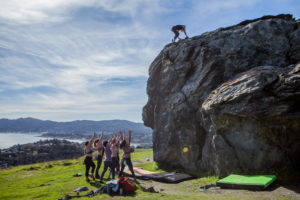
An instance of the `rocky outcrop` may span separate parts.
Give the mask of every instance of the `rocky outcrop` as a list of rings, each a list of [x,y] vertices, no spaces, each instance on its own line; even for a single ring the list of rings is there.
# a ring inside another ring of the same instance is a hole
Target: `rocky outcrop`
[[[160,162],[183,167],[188,169],[207,170],[213,169],[216,173],[227,173],[237,169],[254,171],[264,169],[289,167],[296,168],[300,163],[300,97],[300,63],[300,36],[300,31],[291,15],[281,15],[277,16],[268,16],[258,19],[246,21],[234,26],[221,29],[175,43],[169,44],[163,49],[150,66],[147,90],[149,98],[143,110],[143,123],[153,129],[153,138],[154,160]]]

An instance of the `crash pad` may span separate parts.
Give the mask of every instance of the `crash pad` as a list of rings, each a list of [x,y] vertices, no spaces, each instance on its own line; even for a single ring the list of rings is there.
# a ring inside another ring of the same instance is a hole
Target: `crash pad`
[[[133,170],[135,174],[136,178],[144,180],[148,180],[151,179],[147,177],[144,175],[154,173],[156,172],[151,172],[143,169],[141,168],[133,167]],[[125,167],[124,171],[123,172],[126,176],[130,176],[131,177],[132,175],[128,167]]]
[[[133,167],[134,172],[140,174],[152,174],[156,172],[147,171],[149,170],[144,170],[143,168]],[[125,167],[124,172],[129,173],[131,173],[128,167]]]
[[[216,180],[216,185],[221,187],[222,188],[244,189],[248,189],[261,190],[265,189],[272,183],[276,180],[276,176],[274,175],[242,175],[232,174],[230,175],[217,181]]]
[[[164,173],[161,173],[149,174],[145,176],[153,180],[161,182],[170,183],[178,183],[183,181],[192,179],[193,177],[189,175],[184,173],[172,172],[168,172]]]
[[[187,180],[192,179],[193,177],[187,174],[183,173],[171,172],[159,173],[153,172],[139,168],[134,167],[133,169],[135,173],[136,178],[144,180],[149,180],[149,179],[161,182],[172,183],[178,183]],[[124,169],[124,174],[128,176],[131,176],[131,173],[129,169],[127,168]]]

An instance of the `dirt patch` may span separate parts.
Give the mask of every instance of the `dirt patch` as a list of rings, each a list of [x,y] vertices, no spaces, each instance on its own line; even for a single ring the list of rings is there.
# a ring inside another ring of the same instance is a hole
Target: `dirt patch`
[[[18,177],[25,178],[31,177],[35,175],[35,172],[33,171],[27,171],[29,172],[19,174]]]
[[[183,187],[182,183],[172,184],[158,182],[151,180],[138,180],[141,187],[146,189],[153,188],[155,192],[156,191],[161,193],[174,194],[189,194],[189,192],[182,190],[181,187]]]

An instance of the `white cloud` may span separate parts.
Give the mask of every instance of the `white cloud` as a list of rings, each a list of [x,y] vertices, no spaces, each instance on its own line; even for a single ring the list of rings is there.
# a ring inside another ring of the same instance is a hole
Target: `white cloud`
[[[126,16],[135,17],[139,10],[143,9],[145,15],[151,15],[155,12],[167,12],[167,10],[160,7],[158,0],[147,1],[139,0],[131,0],[127,1],[119,0],[56,0],[1,0],[0,3],[0,18],[6,19],[8,22],[13,23],[17,22],[23,24],[51,22],[57,22],[65,20],[69,18],[70,16],[69,12],[75,9],[82,7],[93,7],[116,13],[125,15]]]
[[[217,12],[221,12],[225,10],[228,10],[237,9],[241,7],[245,7],[252,6],[263,0],[240,1],[242,0],[211,0],[209,1],[199,1],[196,7],[196,9],[200,9],[204,11],[203,14],[210,15],[210,14],[214,14]]]
[[[153,35],[148,36],[147,31],[133,34],[118,34],[121,32],[130,32],[132,26],[121,27],[121,31],[117,29],[104,31],[97,29],[88,32],[68,25],[56,31],[51,27],[46,27],[42,30],[38,27],[32,27],[29,32],[23,24],[22,26],[14,27],[4,26],[4,30],[0,35],[0,46],[4,47],[14,54],[1,59],[0,60],[2,71],[7,73],[0,74],[1,79],[9,85],[11,89],[18,89],[30,87],[46,86],[50,86],[73,93],[79,92],[87,90],[93,84],[99,85],[107,82],[108,79],[119,77],[136,77],[148,75],[148,66],[160,49],[148,42]],[[98,80],[91,83],[90,79]],[[21,53],[21,57],[15,54]],[[131,40],[131,38],[140,38],[136,39]],[[138,30],[142,30],[142,28],[137,28]],[[6,38],[7,36],[8,40],[2,38]]]
[[[0,13],[0,17],[9,20],[16,21],[20,23],[21,23],[41,22],[45,20],[54,21],[52,20],[57,21],[60,17],[55,16],[51,16],[50,13],[51,10],[57,8],[61,8],[63,7],[65,3],[63,2],[69,2],[70,4],[70,1],[61,1],[53,0],[55,1],[33,0],[35,1],[27,0],[9,0],[11,1],[2,0],[1,2]],[[54,11],[57,12],[59,11]]]
[[[103,113],[103,119],[119,118],[130,119],[136,121],[141,121],[142,106],[147,102],[145,82],[135,82],[140,85],[124,83],[114,83],[110,79],[130,79],[134,80],[140,77],[146,78],[148,74],[148,67],[161,48],[157,42],[162,36],[161,31],[156,27],[160,25],[156,13],[170,12],[168,10],[160,6],[158,0],[152,1],[132,0],[128,1],[104,0],[99,1],[93,0],[27,0],[19,1],[15,0],[9,1],[0,0],[0,22],[1,26],[0,37],[0,46],[8,53],[0,59],[0,81],[5,84],[0,85],[2,92],[9,91],[12,95],[0,98],[0,111],[4,116],[19,117],[31,116],[46,119],[77,119],[84,115],[88,119],[100,117]],[[104,15],[102,20],[94,21],[91,15],[84,21],[80,21],[80,16],[74,16],[76,9],[87,8],[99,9],[99,14]],[[129,21],[117,24],[106,19],[107,12],[113,16],[124,17]],[[101,9],[107,11],[102,13]],[[13,101],[8,100],[13,97]]]
[[[141,121],[142,106],[147,102],[145,83],[149,66],[166,42],[170,42],[173,36],[168,26],[181,22],[187,25],[189,36],[197,35],[204,31],[209,31],[221,26],[230,24],[244,20],[243,16],[237,16],[236,11],[243,12],[243,9],[253,8],[262,0],[244,1],[233,0],[189,1],[130,0],[126,1],[117,0],[0,0],[0,92],[9,96],[0,96],[0,112],[3,116],[13,116],[17,117],[26,116],[40,117],[44,119],[75,119],[84,116],[88,119],[102,117],[107,119],[123,117],[137,121]],[[140,80],[131,84],[125,80]],[[224,14],[231,13],[227,17]]]
[[[17,118],[20,117],[27,117],[29,116],[44,119],[48,119],[64,121],[80,119],[91,119],[95,120],[106,119],[115,119],[119,118],[137,121],[141,121],[141,117],[135,113],[141,110],[145,100],[145,95],[140,95],[140,91],[135,92],[128,88],[113,88],[116,90],[111,90],[103,88],[99,88],[99,90],[94,93],[90,91],[83,92],[80,94],[57,93],[48,95],[36,93],[24,94],[18,96],[18,100],[8,102],[4,104],[0,104],[0,113],[4,116]],[[142,101],[137,99],[137,95],[143,96]],[[128,115],[125,117],[124,113],[130,113],[133,115]],[[131,95],[137,100],[130,99]],[[82,118],[82,116],[86,116],[86,118]],[[16,104],[15,101],[20,102]]]

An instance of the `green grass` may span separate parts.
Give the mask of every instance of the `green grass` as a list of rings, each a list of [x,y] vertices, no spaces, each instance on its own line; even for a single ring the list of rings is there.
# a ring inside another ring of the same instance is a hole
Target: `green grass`
[[[81,158],[72,160],[50,161],[50,162],[27,165],[9,168],[11,169],[0,170],[0,200],[21,199],[56,199],[64,197],[67,194],[74,195],[73,189],[83,186],[88,186],[91,190],[96,189],[96,187],[86,182],[84,176],[80,177],[73,177],[73,175],[79,172],[84,175],[85,169],[83,162],[84,158],[82,156]],[[152,149],[136,149],[135,153],[132,154],[132,160],[146,158],[152,156]],[[103,193],[102,198],[105,199],[109,196]],[[97,196],[89,199],[99,199],[100,195]],[[103,163],[99,171],[101,173],[103,169]],[[107,172],[103,178],[107,178],[108,173]],[[138,189],[137,194],[141,192]]]
[[[153,154],[153,150],[151,149],[135,149],[134,154],[133,152],[131,156],[132,160],[141,159],[145,159],[151,157]]]
[[[79,172],[84,174],[85,168],[83,164],[83,157],[78,159],[54,161],[36,164],[26,165],[0,170],[0,200],[7,200],[17,199],[28,200],[36,199],[51,200],[61,198],[67,194],[74,195],[73,189],[83,186],[88,186],[90,190],[95,190],[97,186],[87,183],[84,176],[80,177],[73,177],[73,175]],[[171,200],[180,199],[222,199],[226,200],[233,199],[247,199],[251,200],[258,199],[293,199],[292,197],[279,195],[273,195],[272,198],[260,197],[259,195],[253,196],[254,193],[238,192],[240,193],[229,194],[207,193],[199,191],[199,186],[215,182],[219,177],[209,173],[204,174],[196,171],[187,171],[197,176],[199,178],[181,183],[175,194],[155,193],[149,193],[143,192],[137,185],[138,189],[132,196],[126,196],[126,199],[167,199]],[[138,164],[137,166],[142,167],[147,170],[157,172],[162,172],[170,170],[185,171],[181,169],[169,168],[168,167],[159,165],[155,162],[151,162],[144,164]],[[136,149],[132,156],[132,160],[138,160],[145,159],[152,156],[152,149]],[[81,199],[108,199],[112,198],[105,194],[99,194],[91,198],[78,198]],[[125,199],[121,196],[114,196],[113,199]],[[100,173],[102,172],[103,164],[100,169]],[[107,172],[104,178],[109,174]]]
[[[139,164],[135,166],[140,167],[146,170],[154,172],[158,172],[158,173],[162,172],[166,172],[165,170],[161,169],[157,163],[155,162],[151,162],[144,164]]]

